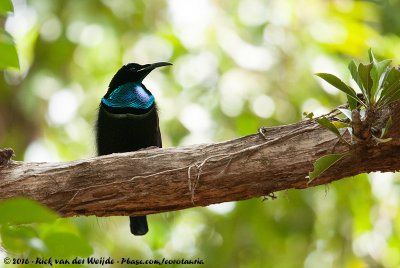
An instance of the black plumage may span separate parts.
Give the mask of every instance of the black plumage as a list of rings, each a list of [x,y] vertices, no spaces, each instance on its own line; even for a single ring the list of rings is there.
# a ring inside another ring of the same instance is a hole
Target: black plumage
[[[96,129],[96,138],[98,155],[133,151],[152,146],[162,147],[162,143],[160,131],[158,114],[156,104],[151,93],[142,83],[143,79],[155,68],[172,64],[164,62],[142,65],[132,63],[125,65],[116,73],[111,81],[107,92],[103,98],[100,104]],[[148,232],[148,228],[146,216],[138,216],[136,217],[130,217],[130,229],[132,234],[137,235],[143,235]]]

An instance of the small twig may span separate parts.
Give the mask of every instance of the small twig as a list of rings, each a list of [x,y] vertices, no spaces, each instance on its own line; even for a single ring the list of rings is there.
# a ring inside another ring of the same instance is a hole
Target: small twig
[[[267,132],[266,128],[262,127],[258,128],[258,131],[264,138],[265,139],[267,140],[266,134]]]

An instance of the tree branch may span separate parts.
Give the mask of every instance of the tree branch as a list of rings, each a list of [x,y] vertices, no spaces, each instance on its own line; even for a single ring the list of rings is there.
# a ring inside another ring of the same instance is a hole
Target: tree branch
[[[349,150],[336,136],[316,123],[312,120],[305,120],[294,124],[269,128],[260,128],[259,133],[224,142],[178,147],[150,149],[135,152],[115,154],[82,160],[53,163],[32,163],[9,160],[13,151],[0,151],[0,199],[21,196],[30,197],[55,210],[65,217],[80,215],[110,216],[115,215],[140,215],[171,211],[229,201],[240,200],[269,195],[276,191],[293,188],[299,189],[328,183],[341,178],[374,171],[393,172],[400,168],[400,105],[396,103],[377,115],[377,126],[383,125],[391,114],[393,119],[393,124],[388,136],[394,138],[390,142],[377,146],[367,147],[363,145],[355,146],[348,155],[310,183],[306,177],[312,169],[316,159],[329,153],[342,153]]]

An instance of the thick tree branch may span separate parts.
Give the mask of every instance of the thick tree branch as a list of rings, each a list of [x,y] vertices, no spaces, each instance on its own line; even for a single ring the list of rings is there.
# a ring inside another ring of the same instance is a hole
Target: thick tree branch
[[[400,168],[400,104],[395,104],[377,116],[378,126],[384,124],[391,113],[394,122],[389,135],[394,140],[381,145],[367,147],[363,145],[356,146],[351,150],[350,154],[330,168],[318,178],[310,183],[306,177],[313,168],[313,164],[317,158],[330,153],[341,153],[349,149],[333,134],[320,126],[313,120],[305,120],[294,124],[270,128],[261,128],[259,133],[224,142],[180,147],[144,150],[136,152],[109,155],[82,160],[54,163],[29,163],[9,160],[12,155],[10,151],[0,153],[0,199],[18,196],[28,196],[59,212],[62,216],[87,215],[107,216],[114,215],[140,215],[170,211],[228,201],[241,200],[268,195],[273,192],[291,188],[304,188],[328,183],[341,178],[374,171],[393,172]]]

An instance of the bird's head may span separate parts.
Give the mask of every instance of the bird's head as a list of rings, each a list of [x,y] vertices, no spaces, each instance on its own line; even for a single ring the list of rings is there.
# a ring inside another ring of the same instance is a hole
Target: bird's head
[[[107,94],[105,96],[106,98],[115,90],[119,87],[125,84],[130,83],[136,83],[140,85],[144,79],[150,72],[156,68],[164,66],[173,65],[168,62],[157,62],[157,63],[141,65],[136,63],[129,63],[121,67],[111,80]]]

